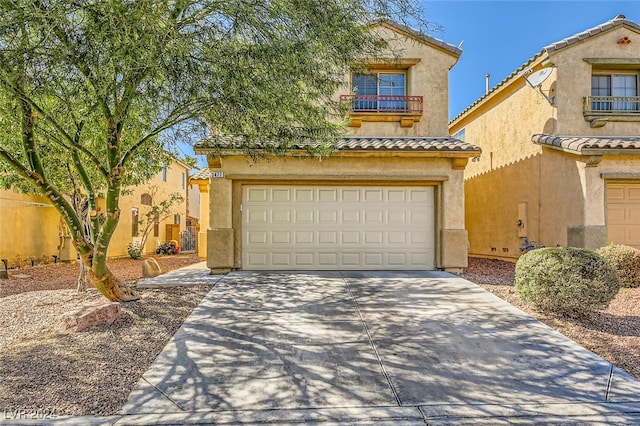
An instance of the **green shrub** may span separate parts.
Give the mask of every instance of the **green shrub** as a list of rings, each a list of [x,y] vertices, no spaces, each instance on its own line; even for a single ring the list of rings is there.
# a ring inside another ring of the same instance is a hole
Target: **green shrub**
[[[515,285],[517,293],[522,300],[532,302],[536,308],[546,313],[559,316],[579,318],[588,316],[596,310],[605,308],[617,293],[620,286],[616,271],[603,257],[594,252],[588,250],[568,247],[548,247],[531,251],[521,256],[516,264],[515,275]]]
[[[621,287],[634,288],[640,286],[640,250],[626,245],[616,245],[612,244],[601,248],[595,252],[604,257],[617,272],[619,277]]]
[[[138,260],[142,258],[142,248],[139,243],[128,243],[127,247],[127,251],[129,255],[132,259],[134,259]]]

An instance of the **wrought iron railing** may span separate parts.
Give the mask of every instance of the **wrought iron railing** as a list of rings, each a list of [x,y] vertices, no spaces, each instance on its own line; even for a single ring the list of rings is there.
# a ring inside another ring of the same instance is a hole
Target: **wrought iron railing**
[[[640,96],[588,96],[584,98],[584,112],[590,114],[640,114]]]
[[[341,95],[341,102],[350,102],[352,112],[375,113],[422,113],[423,109],[423,96],[404,96],[382,95]]]

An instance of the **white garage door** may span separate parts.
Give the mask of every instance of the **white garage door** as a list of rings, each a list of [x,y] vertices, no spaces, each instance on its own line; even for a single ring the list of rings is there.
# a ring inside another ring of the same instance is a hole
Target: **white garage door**
[[[607,187],[607,213],[608,235],[608,242],[632,246],[640,249],[640,184],[609,184]]]
[[[434,269],[434,187],[279,186],[259,186],[243,187],[242,226],[242,261],[244,270],[330,270],[334,269],[353,270],[391,270]]]

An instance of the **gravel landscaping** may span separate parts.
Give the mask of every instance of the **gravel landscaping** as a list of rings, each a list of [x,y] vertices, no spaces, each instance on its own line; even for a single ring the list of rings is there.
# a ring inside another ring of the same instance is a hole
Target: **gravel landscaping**
[[[81,294],[75,291],[78,264],[57,264],[10,271],[10,279],[0,281],[0,410],[10,413],[17,410],[48,412],[58,415],[108,415],[117,413],[126,400],[130,391],[185,319],[211,288],[207,285],[158,289],[140,289],[140,301],[123,303],[121,316],[110,326],[93,327],[78,333],[64,332],[61,328],[63,314],[83,303],[103,298],[93,288]],[[635,376],[640,378],[640,289],[622,289],[607,310],[599,312],[588,320],[571,322],[541,315],[518,299],[513,287],[514,263],[472,258],[464,277],[538,318],[599,355]],[[109,262],[110,267],[119,278],[134,282],[141,277],[141,262],[130,259],[116,259]],[[164,272],[200,261],[195,255],[155,256]]]
[[[119,411],[134,386],[184,320],[210,290],[210,285],[153,289],[140,289],[141,300],[121,304],[123,314],[110,326],[97,326],[78,333],[66,333],[61,328],[63,314],[86,302],[104,299],[94,288],[82,293],[75,292],[78,264],[57,264],[10,271],[11,279],[0,281],[0,391],[0,410],[9,415],[18,411],[62,415],[110,415]],[[134,282],[141,277],[141,262],[130,259],[109,260],[110,267],[119,278]],[[198,262],[197,255],[156,257],[164,272]],[[29,275],[29,278],[15,278],[15,275]]]

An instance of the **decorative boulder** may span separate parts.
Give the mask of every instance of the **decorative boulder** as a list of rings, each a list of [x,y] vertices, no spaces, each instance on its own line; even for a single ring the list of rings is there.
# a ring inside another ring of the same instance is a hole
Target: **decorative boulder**
[[[161,269],[157,261],[153,258],[148,258],[143,261],[142,266],[142,278],[150,278],[155,277],[161,274]]]
[[[63,317],[64,329],[68,331],[74,331],[78,332],[92,326],[105,325],[111,325],[121,313],[121,308],[119,303],[115,302],[105,302],[99,299],[98,301],[84,304],[78,308],[65,314]]]

